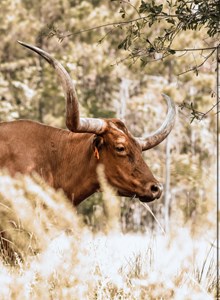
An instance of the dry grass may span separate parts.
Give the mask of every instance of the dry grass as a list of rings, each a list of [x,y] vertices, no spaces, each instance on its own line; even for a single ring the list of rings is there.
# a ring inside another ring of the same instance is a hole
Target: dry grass
[[[96,299],[101,300],[106,299],[150,299],[154,300],[161,299],[192,300],[214,299],[216,291],[216,263],[215,258],[216,248],[212,246],[213,232],[206,232],[206,236],[192,237],[190,233],[190,228],[180,228],[173,230],[168,234],[159,234],[155,235],[150,232],[143,234],[122,234],[119,229],[117,201],[112,192],[106,185],[105,181],[101,179],[105,192],[105,199],[108,212],[108,229],[104,233],[92,234],[82,223],[79,217],[61,192],[55,192],[47,186],[36,176],[32,178],[20,176],[12,180],[5,172],[0,175],[0,199],[1,237],[0,299]]]

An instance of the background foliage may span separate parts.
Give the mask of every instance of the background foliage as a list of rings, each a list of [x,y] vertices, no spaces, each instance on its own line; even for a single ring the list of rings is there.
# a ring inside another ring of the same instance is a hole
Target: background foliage
[[[176,51],[189,48],[215,47],[218,34],[217,22],[219,15],[218,1],[167,1],[163,3],[159,1],[73,1],[61,0],[19,1],[1,0],[0,22],[1,41],[0,50],[1,71],[0,76],[0,121],[27,118],[42,121],[50,125],[65,126],[64,117],[65,105],[62,91],[58,85],[52,69],[47,64],[32,53],[21,47],[15,40],[20,40],[40,46],[51,53],[66,66],[76,84],[81,107],[81,115],[86,116],[112,117],[118,116],[124,119],[131,132],[137,136],[153,131],[161,124],[161,116],[165,116],[165,105],[161,96],[162,92],[169,94],[180,108],[175,128],[170,138],[171,161],[170,166],[171,185],[168,190],[169,204],[169,216],[175,223],[180,214],[185,222],[194,220],[207,219],[207,213],[213,210],[215,195],[215,141],[216,137],[215,110],[208,112],[216,103],[215,93],[216,89],[215,76],[216,62],[209,49],[196,52],[182,52]],[[138,202],[122,199],[122,223],[126,231],[135,228],[143,229],[154,224],[152,217],[142,210]],[[157,177],[165,183],[167,167],[166,142],[143,155]],[[96,194],[79,207],[79,211],[83,213],[88,223],[94,225],[94,211],[104,210],[100,194]],[[151,205],[156,214],[164,219],[164,198]],[[84,30],[97,26],[97,30]],[[104,24],[114,24],[110,26],[99,26]],[[132,23],[128,20],[140,19]],[[132,218],[135,210],[136,219]],[[190,68],[195,72],[187,72]]]

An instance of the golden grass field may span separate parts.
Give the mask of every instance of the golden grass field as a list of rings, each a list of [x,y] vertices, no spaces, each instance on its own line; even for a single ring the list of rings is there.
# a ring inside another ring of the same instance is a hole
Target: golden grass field
[[[172,227],[169,233],[163,233],[159,228],[157,232],[146,231],[142,234],[123,234],[120,230],[117,207],[117,199],[103,179],[101,184],[104,188],[104,196],[109,211],[107,223],[103,232],[93,233],[83,222],[61,191],[55,192],[36,176],[32,178],[25,176],[18,176],[12,179],[5,173],[1,173],[0,180],[1,255],[0,268],[0,300],[17,299],[60,299],[96,299],[100,300],[115,299],[137,300],[148,299],[204,300],[215,299],[216,293],[216,253],[215,226],[211,227],[202,234],[193,235],[190,225]]]

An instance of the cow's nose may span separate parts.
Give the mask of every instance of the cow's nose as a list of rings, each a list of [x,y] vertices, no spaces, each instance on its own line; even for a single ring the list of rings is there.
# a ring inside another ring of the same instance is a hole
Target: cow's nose
[[[149,188],[150,192],[152,193],[153,199],[157,199],[160,198],[161,195],[163,191],[163,187],[162,184],[158,183],[150,183]]]

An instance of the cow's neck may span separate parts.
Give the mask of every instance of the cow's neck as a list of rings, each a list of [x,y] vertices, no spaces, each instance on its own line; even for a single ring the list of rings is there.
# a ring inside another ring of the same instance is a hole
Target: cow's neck
[[[62,188],[70,200],[76,205],[77,205],[85,199],[91,195],[99,188],[99,184],[97,178],[96,170],[97,166],[97,161],[94,155],[92,145],[93,136],[90,134],[77,134],[69,133],[68,137],[63,139],[59,144],[57,154],[57,158],[55,166],[54,177],[54,187],[57,188],[63,187]]]

